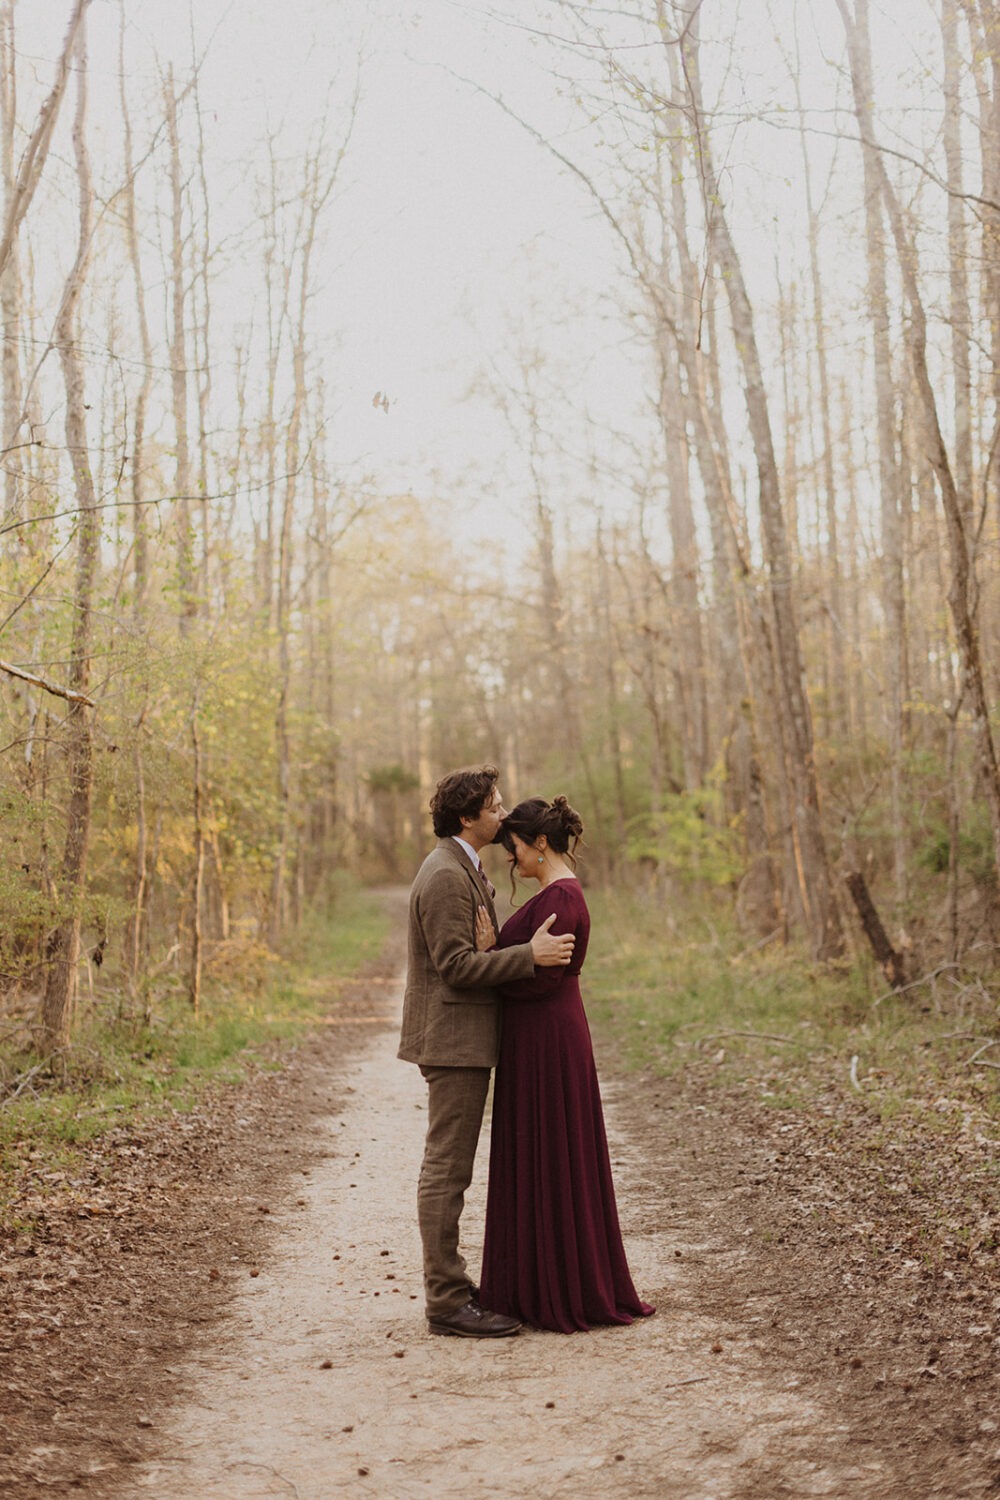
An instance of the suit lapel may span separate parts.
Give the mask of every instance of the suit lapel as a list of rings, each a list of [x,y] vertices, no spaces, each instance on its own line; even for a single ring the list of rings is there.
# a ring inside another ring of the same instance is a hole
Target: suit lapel
[[[499,936],[499,925],[494,904],[486,885],[464,850],[451,837],[439,840],[439,846],[458,862],[471,882],[476,899],[476,905],[485,905],[492,921],[495,931]]]

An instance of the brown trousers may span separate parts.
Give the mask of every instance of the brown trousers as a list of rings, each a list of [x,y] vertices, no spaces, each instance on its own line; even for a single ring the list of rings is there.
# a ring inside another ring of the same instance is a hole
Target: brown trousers
[[[489,1067],[420,1066],[428,1087],[428,1121],[424,1155],[418,1183],[418,1218],[423,1247],[426,1311],[429,1318],[446,1316],[469,1301],[470,1285],[465,1261],[459,1251],[459,1222],[464,1206],[465,1193],[471,1181],[490,1078]]]

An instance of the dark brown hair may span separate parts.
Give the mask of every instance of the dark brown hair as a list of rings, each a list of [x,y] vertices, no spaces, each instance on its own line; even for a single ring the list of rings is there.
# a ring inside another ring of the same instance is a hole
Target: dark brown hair
[[[430,807],[435,835],[440,838],[459,835],[463,833],[462,818],[476,819],[491,796],[499,777],[499,769],[491,764],[475,767],[468,767],[449,773],[440,780],[430,801]]]
[[[583,825],[580,816],[568,803],[564,796],[558,796],[550,803],[541,797],[531,798],[521,802],[504,818],[494,842],[500,843],[510,853],[514,852],[513,834],[517,834],[524,843],[533,844],[543,833],[555,853],[568,854],[572,858],[583,831]]]

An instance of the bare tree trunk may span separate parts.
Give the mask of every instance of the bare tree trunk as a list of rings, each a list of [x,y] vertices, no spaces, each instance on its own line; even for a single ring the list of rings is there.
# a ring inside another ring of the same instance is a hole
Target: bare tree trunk
[[[961,936],[959,922],[959,887],[961,804],[957,773],[958,718],[961,710],[961,698],[957,696],[946,708],[946,781],[948,841],[947,910],[948,958],[951,963],[958,963],[961,952]]]
[[[202,753],[199,725],[199,692],[196,688],[191,711],[190,726],[192,750],[193,829],[194,845],[194,865],[191,886],[191,948],[188,987],[188,1001],[191,1009],[196,1015],[200,1009],[203,953],[202,913],[206,840],[203,819],[204,799]]]
[[[41,108],[35,128],[23,152],[17,177],[10,200],[7,204],[0,247],[0,277],[4,273],[13,249],[15,238],[32,200],[42,174],[61,105],[68,83],[72,56],[83,27],[85,12],[91,0],[76,0],[70,19],[53,86]]]
[[[170,152],[171,228],[170,274],[171,280],[171,340],[170,347],[172,402],[175,434],[175,506],[177,561],[177,579],[180,598],[179,619],[182,632],[187,632],[196,610],[193,540],[190,513],[191,481],[188,410],[185,246],[180,146],[177,115],[177,98],[171,66],[164,87],[165,115]]]
[[[154,369],[154,357],[146,305],[136,212],[135,172],[132,130],[127,98],[124,44],[125,26],[123,0],[119,49],[120,96],[123,125],[123,147],[126,182],[123,193],[123,212],[126,240],[133,279],[142,363],[142,371],[133,414],[133,438],[130,458],[133,542],[134,611],[138,620],[143,616],[149,579],[148,534],[144,508],[145,484],[145,427]]]
[[[888,693],[887,721],[896,918],[902,917],[907,894],[907,853],[902,804],[903,715],[907,665],[907,647],[901,521],[901,470],[896,450],[897,430],[890,336],[890,317],[884,242],[879,152],[871,136],[873,90],[868,29],[868,0],[856,0],[852,75],[856,112],[862,141],[869,313],[873,334],[882,536],[882,589],[886,626],[884,659],[886,665]],[[847,24],[846,0],[836,0]]]
[[[780,265],[775,266],[775,275],[778,291],[777,317],[779,337],[784,439],[782,486],[786,518],[786,525],[793,580],[800,569],[803,545],[802,532],[801,499],[799,493],[798,430],[801,419],[799,404],[799,386],[795,342],[796,314],[796,288],[793,282],[786,292],[781,283]]]
[[[15,450],[22,419],[22,394],[20,352],[21,320],[21,283],[16,232],[12,237],[6,266],[0,278],[0,311],[3,323],[2,379],[2,438],[5,514],[12,518],[20,509],[23,498],[21,475],[22,465]],[[14,163],[17,95],[16,58],[14,43],[14,0],[5,0],[0,15],[0,170],[3,182],[5,214],[10,215],[14,205],[15,185]]]
[[[792,592],[791,566],[766,392],[749,297],[724,208],[724,199],[702,122],[703,112],[697,76],[697,16],[693,15],[686,35],[685,60],[693,110],[697,121],[696,137],[714,253],[726,284],[735,341],[744,379],[744,395],[757,464],[763,540],[767,562],[780,688],[788,713],[790,733],[786,748],[794,793],[793,826],[802,898],[814,957],[823,960],[838,956],[843,951],[843,935],[832,884],[820,814],[811,719]]]
[[[862,927],[887,980],[893,989],[900,989],[906,982],[905,964],[902,955],[892,946],[870,894],[864,875],[859,871],[851,871],[844,878],[857,911]]]
[[[893,235],[910,317],[906,325],[906,337],[922,411],[926,452],[937,478],[947,529],[951,573],[948,595],[963,670],[964,692],[971,708],[979,772],[989,811],[995,865],[1000,875],[1000,773],[990,720],[975,612],[975,582],[971,565],[967,527],[968,503],[959,495],[940,424],[935,393],[927,365],[926,317],[917,277],[915,248],[908,236],[899,202],[879,151],[874,153],[883,200]],[[864,38],[852,22],[844,0],[836,0],[844,20],[862,137],[875,142],[870,97],[864,94],[865,63]],[[860,10],[867,0],[859,0]]]
[[[215,888],[216,916],[216,935],[222,942],[230,938],[230,916],[225,867],[217,829],[213,824],[209,834],[209,848],[211,853]]]
[[[654,819],[662,811],[669,752],[661,685],[664,674],[661,665],[663,629],[655,619],[654,600],[657,591],[652,585],[654,576],[661,591],[662,585],[655,563],[649,554],[641,518],[638,527],[641,567],[640,579],[634,577],[634,568],[620,558],[616,541],[614,555],[615,570],[620,580],[628,622],[627,638],[637,645],[637,664],[628,658],[629,665],[638,682],[650,728],[649,779],[650,809]]]
[[[305,346],[304,304],[307,295],[308,255],[304,254],[302,270],[303,282],[300,307],[303,315],[297,326],[293,357],[293,395],[286,440],[286,477],[278,551],[276,618],[278,649],[278,692],[275,726],[278,778],[278,845],[273,869],[270,914],[270,936],[272,944],[277,944],[285,925],[287,900],[286,884],[291,821],[291,746],[289,728],[291,680],[290,606],[293,534],[301,424],[306,397],[305,380]]]
[[[800,120],[800,140],[808,223],[810,277],[812,293],[814,349],[819,386],[819,412],[821,428],[821,477],[826,537],[827,579],[829,594],[827,645],[831,686],[828,722],[834,734],[843,736],[849,727],[849,700],[843,629],[844,621],[838,518],[826,321],[819,253],[819,216],[813,198],[810,164],[805,134],[798,72],[795,81]]]
[[[221,611],[224,615],[237,598],[233,587],[233,553],[239,491],[245,465],[247,442],[247,375],[249,359],[242,347],[237,347],[235,355],[236,410],[237,414],[235,448],[230,462],[231,483],[226,514],[221,526],[217,572]]]
[[[848,682],[852,741],[861,753],[868,751],[869,722],[862,646],[864,627],[862,619],[862,606],[868,585],[863,563],[864,550],[858,505],[858,477],[852,445],[852,435],[855,418],[849,381],[842,379],[838,384],[839,437],[847,496],[845,523],[845,553],[851,560],[843,626],[850,642]]]
[[[674,668],[680,702],[685,788],[695,789],[702,785],[708,766],[707,699],[701,609],[699,599],[699,557],[691,498],[685,410],[674,343],[662,329],[659,341],[660,367],[660,419],[663,432],[668,490],[668,515],[672,548],[671,596],[674,604],[675,628]]]
[[[733,638],[722,649],[723,677],[728,703],[741,705],[733,746],[745,819],[747,864],[754,895],[743,904],[761,912],[770,932],[778,923],[778,897],[758,748],[766,747],[778,809],[778,834],[784,855],[785,881],[781,923],[786,939],[789,915],[805,915],[800,893],[793,810],[794,803],[787,746],[789,734],[785,704],[776,679],[773,640],[752,575],[744,524],[733,489],[724,431],[708,399],[709,386],[713,391],[713,405],[719,400],[717,343],[713,311],[709,304],[706,319],[710,332],[708,347],[696,351],[690,327],[681,347],[687,369],[692,435],[705,498],[719,555],[720,619]],[[738,653],[735,664],[728,657],[734,646]]]
[[[126,85],[124,0],[122,4],[119,39],[120,102],[122,115],[125,176],[123,211],[126,240],[133,279],[142,363],[142,370],[134,407],[131,464],[133,599],[133,620],[137,635],[144,631],[149,580],[149,534],[145,511],[145,427],[154,369],[153,345],[148,321],[137,223],[133,140]],[[136,724],[133,754],[136,777],[137,836],[129,918],[126,929],[125,967],[132,996],[137,995],[148,887],[148,841],[145,799],[144,724],[148,706],[148,686],[144,688],[146,699]]]
[[[721,663],[725,702],[731,706],[743,702],[755,725],[730,735],[729,760],[740,790],[729,789],[734,813],[748,809],[747,797],[763,793],[757,757],[758,737],[769,749],[780,808],[779,824],[786,865],[785,932],[788,912],[803,913],[789,779],[787,708],[774,680],[772,634],[764,620],[753,582],[745,524],[733,487],[724,417],[713,278],[700,276],[689,246],[687,207],[683,185],[687,168],[682,140],[688,135],[686,124],[660,135],[670,157],[671,209],[669,220],[680,264],[681,290],[675,317],[668,314],[665,292],[657,282],[651,297],[658,320],[672,331],[686,375],[686,410],[711,525],[715,557],[716,617],[715,650]],[[774,881],[767,821],[762,795],[758,798],[761,817],[745,817],[748,867],[768,881]],[[666,55],[673,96],[681,97],[686,82],[663,0],[657,0],[657,20]],[[661,255],[660,281],[669,288],[671,279],[666,248]],[[658,181],[660,211],[666,228],[662,174]]]
[[[142,737],[144,720],[148,704],[144,706],[136,724],[133,756],[135,779],[137,834],[133,881],[129,918],[126,926],[125,967],[131,993],[134,998],[138,991],[138,980],[143,948],[143,934],[148,886],[148,831],[147,827],[145,774]]]
[[[75,693],[86,694],[89,685],[92,636],[92,606],[100,542],[99,517],[87,442],[84,375],[77,345],[77,311],[84,284],[91,245],[93,198],[85,130],[87,98],[86,36],[82,24],[77,35],[77,104],[73,129],[73,144],[79,190],[79,233],[77,253],[64,290],[55,333],[66,393],[65,441],[73,468],[76,501],[79,513],[76,576],[69,682]],[[46,1051],[63,1050],[70,1042],[91,814],[92,782],[92,731],[90,711],[78,702],[71,707],[67,721],[67,748],[70,778],[70,795],[59,892],[64,911],[48,945],[49,968],[42,1005],[42,1025]]]
[[[602,527],[598,524],[596,535],[598,578],[599,615],[603,628],[604,666],[608,719],[608,752],[611,764],[615,797],[614,855],[612,867],[625,858],[627,831],[627,814],[622,741],[619,719],[620,708],[616,669],[616,639],[613,627],[609,568]]]
[[[577,683],[568,657],[567,610],[557,568],[553,516],[544,494],[542,480],[533,456],[532,464],[535,493],[536,533],[541,581],[540,614],[547,655],[546,660],[551,673],[550,688],[562,709],[564,741],[578,760],[598,825],[604,823],[604,807],[596,781],[592,759],[584,734],[584,720]],[[611,864],[611,840],[603,838],[598,858],[604,875]]]
[[[971,509],[973,493],[973,469],[970,338],[972,328],[969,297],[968,254],[964,197],[961,131],[960,62],[957,33],[956,0],[941,0],[941,21],[944,64],[944,101],[942,131],[949,191],[947,201],[948,219],[949,313],[954,387],[955,455],[955,480],[959,494]]]
[[[278,168],[271,141],[270,200],[267,213],[264,259],[267,318],[267,371],[266,408],[264,430],[266,477],[265,491],[266,507],[260,562],[260,599],[262,611],[270,628],[275,624],[275,541],[277,502],[277,416],[276,407],[278,374],[288,311],[291,259],[289,255],[283,268],[279,235],[279,205]],[[281,305],[275,308],[275,294],[279,271],[282,290]]]
[[[996,412],[1000,414],[1000,7],[995,0],[960,0],[970,34],[971,65],[978,93],[981,173],[981,193],[974,209],[981,224],[981,311],[990,331],[990,391]],[[994,462],[988,486],[1000,502],[1000,467]],[[956,106],[954,122],[948,120],[953,108],[945,98],[945,121],[952,134],[959,129]],[[952,81],[952,67],[948,55],[950,49],[946,40],[946,89]],[[959,453],[956,447],[956,484],[959,467]],[[951,221],[952,202],[949,198],[949,225]],[[952,163],[947,159],[950,184]],[[956,204],[961,211],[961,199]]]
[[[745,543],[740,531],[727,454],[714,437],[706,398],[705,363],[718,364],[714,338],[707,353],[693,353],[688,364],[689,386],[693,388],[692,425],[704,493],[720,555],[717,580],[721,592],[720,619],[734,638],[722,646],[723,680],[729,705],[740,704],[733,748],[744,818],[748,875],[745,911],[752,906],[769,932],[779,925],[775,870],[759,755],[760,746],[767,746],[780,824],[779,835],[784,854],[787,890],[780,904],[785,914],[782,925],[787,940],[787,914],[802,912],[793,826],[793,802],[786,745],[788,735],[784,705],[774,677],[773,643],[752,577]],[[730,662],[728,652],[738,649],[737,664]]]
[[[715,395],[719,378],[713,288],[702,283],[690,246],[685,178],[689,164],[685,130],[669,130],[665,144],[669,165],[669,210],[661,169],[657,177],[658,204],[663,225],[661,259],[663,296],[670,284],[666,231],[669,223],[680,267],[680,296],[673,299],[676,311],[672,338],[687,381],[683,399],[685,452],[690,434],[706,494],[713,548],[713,610],[703,623],[697,587],[692,598],[699,618],[699,668],[704,687],[703,770],[707,770],[715,740],[710,738],[707,659],[719,662],[723,702],[730,707],[748,692],[740,655],[738,614],[735,596],[739,571],[727,539],[726,496],[732,494],[728,455],[721,428],[713,430],[709,394]],[[667,55],[672,90],[680,92],[679,64],[676,47],[668,46]],[[694,538],[688,481],[686,527]],[[660,4],[657,15],[662,27],[667,20]]]
[[[979,312],[975,335],[969,328],[970,342],[982,346],[978,323],[987,322],[990,330],[988,366],[982,370],[979,404],[982,411],[991,411],[992,429],[985,444],[985,461],[982,467],[982,510],[976,526],[967,528],[971,561],[974,571],[977,551],[984,547],[992,559],[1000,542],[1000,6],[996,0],[960,0],[969,35],[967,64],[974,79],[978,98],[979,159],[981,166],[981,193],[969,203],[980,226],[979,254],[971,256],[971,263],[978,263]],[[989,671],[996,656],[1000,631],[994,590],[983,600],[978,623],[987,642],[984,665]],[[962,457],[956,432],[955,471],[959,497],[963,497],[960,479]],[[953,132],[961,127],[951,120],[949,102],[945,100],[945,121]],[[998,687],[995,670],[992,683],[994,696]]]
[[[301,432],[307,405],[306,362],[307,312],[311,289],[311,265],[322,213],[333,190],[346,145],[346,139],[329,173],[323,177],[323,144],[321,139],[306,167],[306,179],[303,185],[301,215],[297,240],[300,259],[297,307],[292,352],[293,393],[285,444],[285,483],[278,556],[277,624],[279,676],[275,734],[278,762],[279,825],[277,850],[273,869],[270,920],[272,942],[276,942],[284,927],[287,901],[286,879],[291,836],[291,755],[289,716],[292,671],[290,631],[293,531],[301,456]],[[290,265],[285,279],[284,302],[288,306],[291,269]]]
[[[201,527],[201,548],[198,561],[198,589],[201,611],[207,614],[209,602],[209,571],[211,544],[211,529],[209,519],[208,435],[209,413],[212,389],[210,264],[212,251],[210,197],[206,172],[204,131],[197,68],[193,80],[193,94],[198,137],[198,170],[202,210],[202,223],[200,229],[200,252],[195,269],[195,276],[201,292],[200,316],[197,320],[192,336],[195,349],[198,353],[197,411],[198,415],[198,499]]]

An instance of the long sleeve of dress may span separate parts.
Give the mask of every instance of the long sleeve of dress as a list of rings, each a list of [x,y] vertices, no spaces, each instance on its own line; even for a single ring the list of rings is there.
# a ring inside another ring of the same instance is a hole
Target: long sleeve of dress
[[[572,932],[577,940],[577,948],[569,966],[534,967],[533,977],[501,982],[499,987],[502,996],[515,1000],[543,1000],[555,994],[563,983],[568,973],[578,974],[580,970],[580,905],[573,885],[564,881],[555,881],[534,899],[531,909],[531,932],[535,932],[551,914],[555,914],[556,920],[549,930],[554,936]]]

